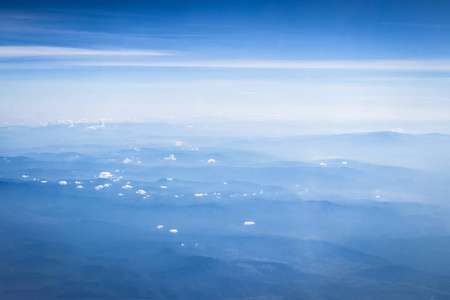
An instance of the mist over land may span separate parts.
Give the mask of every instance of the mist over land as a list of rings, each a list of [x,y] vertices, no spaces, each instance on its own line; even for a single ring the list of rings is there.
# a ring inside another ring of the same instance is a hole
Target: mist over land
[[[444,134],[407,134],[389,131],[330,135],[253,136],[242,134],[218,134],[214,126],[198,128],[189,124],[149,123],[101,123],[64,124],[35,127],[1,127],[0,188],[1,209],[0,214],[0,296],[6,299],[343,299],[450,299],[450,207],[447,202],[450,195],[449,136]]]

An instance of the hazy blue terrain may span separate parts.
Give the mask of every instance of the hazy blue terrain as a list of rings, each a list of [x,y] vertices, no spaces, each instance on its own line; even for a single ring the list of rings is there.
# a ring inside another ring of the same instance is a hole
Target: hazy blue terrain
[[[450,299],[450,160],[450,136],[438,134],[413,135],[390,132],[310,136],[264,137],[263,130],[257,137],[235,136],[199,125],[111,123],[56,125],[38,127],[0,127],[0,299]]]

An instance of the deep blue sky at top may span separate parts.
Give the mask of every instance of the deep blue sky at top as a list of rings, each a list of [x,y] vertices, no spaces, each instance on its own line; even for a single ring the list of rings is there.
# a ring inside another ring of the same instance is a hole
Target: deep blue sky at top
[[[10,15],[8,19],[3,18],[0,39],[1,45],[47,45],[72,47],[119,48],[152,48],[196,53],[202,56],[237,58],[307,59],[369,59],[442,58],[448,55],[450,47],[450,1],[422,0],[383,1],[357,0],[285,1],[260,0],[256,1],[199,1],[160,1],[35,1],[4,1],[0,5],[2,13]],[[20,26],[31,28],[21,31]]]

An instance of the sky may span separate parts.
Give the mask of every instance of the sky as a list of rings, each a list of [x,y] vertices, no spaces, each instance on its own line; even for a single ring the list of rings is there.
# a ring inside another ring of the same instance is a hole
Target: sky
[[[331,127],[343,122],[355,125],[354,131],[358,131],[358,124],[371,123],[374,130],[382,130],[394,126],[418,124],[428,132],[446,132],[450,121],[450,1],[370,1],[334,0],[312,1],[186,1],[40,1],[2,0],[0,4],[0,124],[5,125],[38,125],[65,119],[94,121],[103,118],[119,121],[148,121],[163,120],[175,122],[192,120],[287,121],[323,122]]]

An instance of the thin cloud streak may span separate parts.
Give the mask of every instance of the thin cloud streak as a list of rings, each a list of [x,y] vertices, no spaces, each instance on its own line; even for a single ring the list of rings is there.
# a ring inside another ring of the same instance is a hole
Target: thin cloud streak
[[[140,50],[98,50],[78,48],[50,47],[22,47],[0,46],[0,58],[12,58],[0,64],[0,69],[52,69],[82,67],[124,67],[157,68],[163,67],[172,68],[207,68],[252,69],[276,69],[309,70],[361,70],[386,71],[442,72],[450,72],[450,60],[168,60],[160,59],[156,60],[142,59],[146,57],[158,56],[159,57],[175,55],[175,52],[163,52]],[[64,57],[66,60],[46,61],[41,59],[32,61],[26,63],[12,60],[19,57]],[[116,56],[133,56],[143,58],[138,60],[104,60],[108,57],[112,58]],[[103,60],[79,60],[78,57],[99,57]],[[74,60],[68,60],[71,56]]]
[[[393,71],[450,71],[450,60],[357,60],[347,61],[343,60],[325,61],[284,61],[262,60],[249,61],[243,60],[239,61],[233,60],[208,60],[198,61],[164,61],[142,62],[110,61],[89,61],[68,63],[68,65],[76,66],[99,67],[176,67],[199,68],[231,68],[254,69],[317,69],[330,70],[334,69],[339,70],[370,70]]]
[[[446,71],[450,71],[450,60],[441,61],[427,60],[368,60],[364,61],[190,61],[168,62],[79,62],[74,65],[81,66],[120,66],[143,67],[188,67],[211,68],[236,68],[291,69],[352,69],[385,70],[426,70],[435,71],[439,70]]]
[[[73,56],[160,56],[171,55],[171,53],[159,51],[145,50],[102,50],[82,48],[56,47],[46,46],[0,46],[0,57],[14,58],[23,57],[32,57]]]

